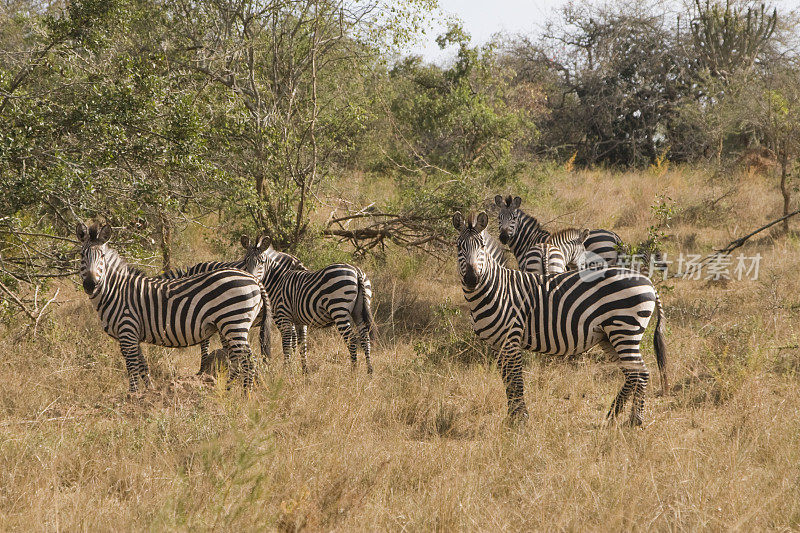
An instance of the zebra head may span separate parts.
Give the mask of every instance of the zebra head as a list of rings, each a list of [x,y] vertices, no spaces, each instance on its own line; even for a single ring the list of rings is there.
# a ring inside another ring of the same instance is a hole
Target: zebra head
[[[107,243],[111,235],[111,226],[107,224],[101,227],[95,223],[88,227],[83,222],[77,224],[76,235],[82,245],[81,256],[80,274],[84,290],[90,297],[94,297],[102,286],[106,272],[107,267],[106,263]]]
[[[267,271],[271,269],[272,263],[271,257],[273,249],[266,236],[262,235],[258,237],[254,243],[251,243],[250,238],[246,235],[242,235],[240,241],[242,246],[247,250],[244,259],[244,269],[258,279],[263,280],[266,276]]]
[[[477,286],[485,271],[487,262],[486,245],[483,232],[488,224],[488,215],[484,212],[476,213],[470,213],[466,219],[459,211],[453,215],[453,224],[459,235],[456,245],[457,249],[459,270],[462,282],[466,289],[472,290]]]
[[[521,197],[518,196],[513,198],[509,195],[504,199],[501,195],[496,195],[495,200],[496,206],[500,208],[499,215],[499,230],[500,240],[503,244],[507,244],[514,236],[517,230],[517,226],[520,216],[519,208],[521,204]]]

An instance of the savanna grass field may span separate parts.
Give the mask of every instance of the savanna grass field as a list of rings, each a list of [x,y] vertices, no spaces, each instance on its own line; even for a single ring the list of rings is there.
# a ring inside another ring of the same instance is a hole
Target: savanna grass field
[[[651,323],[642,346],[651,375],[642,429],[605,423],[605,415],[623,377],[598,348],[567,360],[526,353],[525,397],[531,418],[523,428],[506,424],[506,399],[499,372],[470,327],[452,246],[443,249],[443,261],[390,247],[384,259],[355,260],[372,279],[378,339],[373,350],[374,375],[367,377],[361,355],[357,372],[351,372],[346,347],[333,328],[309,331],[309,374],[301,374],[297,360],[283,367],[277,331],[273,331],[273,359],[250,394],[196,376],[200,348],[170,349],[144,345],[154,385],[139,397],[128,396],[125,368],[117,343],[106,335],[76,276],[64,282],[52,312],[39,322],[36,337],[23,319],[0,328],[0,530],[101,531],[147,530],[434,531],[797,530],[800,526],[800,344],[797,327],[800,310],[800,242],[795,232],[783,236],[777,226],[750,239],[737,253],[761,257],[757,280],[670,279],[657,285],[665,306],[670,393],[662,396],[653,352]],[[652,206],[660,201],[674,207],[662,240],[670,261],[683,252],[704,255],[782,215],[775,179],[741,171],[712,172],[690,166],[628,172],[552,169],[523,178],[520,191],[486,191],[487,207],[496,193],[522,194],[523,208],[553,228],[573,226],[611,228],[629,243],[642,241],[658,216]],[[213,229],[190,226],[175,237],[176,265],[221,258],[208,241]],[[360,203],[394,195],[391,181],[355,177],[349,200]],[[324,264],[345,251],[330,246],[305,253]],[[490,232],[497,236],[496,213],[490,212]],[[315,216],[325,218],[331,209],[320,207]],[[227,258],[239,257],[240,249],[230,248]]]

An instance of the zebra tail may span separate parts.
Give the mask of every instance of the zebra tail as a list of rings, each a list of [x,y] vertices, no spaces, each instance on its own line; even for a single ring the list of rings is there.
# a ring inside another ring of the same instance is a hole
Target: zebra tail
[[[260,331],[259,338],[262,357],[265,361],[271,358],[271,350],[270,333],[269,329],[272,319],[272,312],[270,299],[265,289],[261,283],[259,283],[262,297],[262,307],[261,314],[262,318],[260,326]]]
[[[657,319],[653,342],[654,342],[654,348],[662,386],[662,394],[667,395],[669,390],[666,363],[666,344],[664,338],[665,333],[664,314],[662,303],[657,291],[655,293],[656,301]]]
[[[369,301],[366,297],[365,290],[365,276],[363,272],[359,272],[357,278],[357,293],[354,305],[353,317],[355,322],[362,323],[366,325],[370,341],[375,342],[376,328]]]

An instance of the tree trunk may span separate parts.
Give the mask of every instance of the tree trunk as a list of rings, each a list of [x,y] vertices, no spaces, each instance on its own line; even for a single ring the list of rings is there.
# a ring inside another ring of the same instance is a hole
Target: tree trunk
[[[787,150],[783,149],[780,154],[781,176],[780,187],[783,198],[783,216],[787,215],[789,213],[790,199],[790,192],[787,185],[788,177],[788,163],[789,165]],[[783,230],[787,235],[789,231],[789,220],[788,218],[783,221]]]
[[[171,270],[171,227],[166,215],[163,211],[159,211],[160,227],[160,244],[162,255],[162,262],[164,272]]]

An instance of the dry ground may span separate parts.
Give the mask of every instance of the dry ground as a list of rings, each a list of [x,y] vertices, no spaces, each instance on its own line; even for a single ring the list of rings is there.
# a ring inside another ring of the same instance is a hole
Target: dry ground
[[[384,266],[370,264],[381,328],[373,377],[349,372],[345,348],[330,329],[310,333],[312,371],[307,377],[275,364],[249,399],[192,376],[199,362],[198,349],[174,350],[146,347],[156,386],[141,398],[127,399],[123,365],[116,344],[105,336],[85,296],[72,288],[34,340],[20,324],[0,329],[0,530],[335,530],[783,530],[800,529],[800,352],[796,327],[800,305],[798,238],[765,235],[745,247],[745,253],[763,255],[759,281],[675,281],[660,287],[667,311],[669,368],[674,389],[669,396],[649,395],[645,428],[602,427],[604,414],[621,384],[621,375],[596,352],[567,361],[532,356],[524,377],[531,418],[524,430],[504,426],[505,400],[499,374],[469,336],[453,261],[439,265],[396,252]],[[556,224],[611,227],[631,242],[642,238],[653,221],[649,207],[658,193],[674,198],[678,212],[669,231],[668,253],[710,250],[778,215],[779,196],[769,179],[750,176],[715,176],[680,168],[666,173],[551,172],[528,186],[525,205],[545,220],[570,212]],[[655,369],[650,335],[644,358]]]

